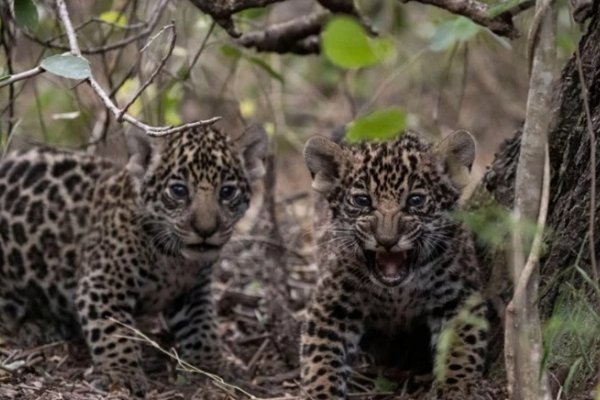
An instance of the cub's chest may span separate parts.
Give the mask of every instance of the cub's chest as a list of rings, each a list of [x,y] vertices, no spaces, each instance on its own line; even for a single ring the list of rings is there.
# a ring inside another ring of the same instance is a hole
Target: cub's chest
[[[210,289],[211,267],[200,263],[179,259],[164,258],[155,262],[151,270],[141,276],[143,283],[141,289],[141,293],[140,310],[145,314],[159,312],[170,306],[174,299],[200,286],[206,285],[208,290]]]
[[[412,288],[401,288],[384,294],[383,290],[378,293],[371,293],[367,298],[368,304],[365,305],[368,310],[366,317],[366,325],[378,329],[389,330],[403,329],[413,324],[416,319],[421,318],[426,311],[427,305],[418,291]]]

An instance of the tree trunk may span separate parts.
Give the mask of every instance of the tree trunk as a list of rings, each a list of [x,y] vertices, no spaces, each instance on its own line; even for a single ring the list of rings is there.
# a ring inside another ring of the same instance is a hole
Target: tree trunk
[[[600,317],[599,296],[594,292],[592,282],[584,278],[584,274],[576,269],[576,264],[591,279],[597,274],[592,270],[588,234],[590,219],[590,139],[578,70],[577,58],[574,54],[562,71],[561,78],[555,92],[553,119],[550,123],[549,138],[551,174],[551,185],[550,202],[547,223],[546,248],[541,260],[541,286],[539,302],[541,314],[546,319],[558,310],[560,301],[565,300],[565,295],[575,290],[582,292],[596,314],[595,327],[597,333]],[[519,155],[520,131],[515,136],[504,143],[485,176],[482,183],[470,201],[471,206],[478,206],[492,198],[508,210],[513,209],[515,174]],[[592,125],[595,132],[600,132],[600,2],[596,0],[589,27],[578,45],[588,93]],[[493,251],[488,248],[481,253],[482,265],[488,266],[490,274],[497,274],[496,267],[506,268],[506,257],[497,249]],[[594,225],[595,245],[593,251],[598,255],[600,231],[597,212]],[[594,360],[597,368],[600,363],[598,340],[593,348],[587,353]],[[497,275],[492,275],[490,286],[497,285]],[[597,155],[600,146],[597,140],[594,146]],[[588,377],[585,387],[589,389],[592,382]],[[491,289],[497,294],[502,291],[497,288]],[[595,198],[596,211],[600,199]],[[502,295],[507,300],[507,290]],[[592,325],[583,329],[595,329]]]

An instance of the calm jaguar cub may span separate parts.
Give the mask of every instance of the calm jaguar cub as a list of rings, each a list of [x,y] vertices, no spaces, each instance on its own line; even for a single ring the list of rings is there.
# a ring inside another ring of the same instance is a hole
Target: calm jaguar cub
[[[222,367],[219,336],[210,292],[211,268],[224,244],[229,240],[234,225],[249,207],[250,183],[264,172],[262,161],[266,150],[266,136],[261,129],[252,129],[234,143],[212,126],[204,126],[158,138],[149,138],[145,135],[131,135],[129,141],[135,151],[126,167],[122,167],[108,160],[87,154],[46,149],[35,149],[13,153],[0,162],[0,334],[31,343],[81,335],[85,337],[95,365],[113,382],[128,386],[137,393],[145,392],[147,384],[140,365],[140,345],[127,337],[132,333],[115,321],[132,325],[136,316],[162,311],[183,358],[204,368],[218,369]]]
[[[397,339],[404,333],[419,330],[430,337],[420,357],[430,359],[436,378],[430,396],[435,399],[479,399],[478,381],[482,375],[487,344],[487,307],[479,293],[480,281],[471,236],[449,213],[457,206],[462,182],[474,159],[475,144],[471,134],[459,130],[434,147],[411,131],[394,141],[353,145],[339,145],[322,137],[311,138],[305,146],[305,159],[313,179],[312,186],[327,209],[319,234],[319,262],[322,273],[303,328],[301,342],[302,387],[312,399],[346,399],[350,357],[368,336],[380,338],[398,348],[383,350],[401,354],[414,351]],[[376,343],[380,350],[386,346]]]

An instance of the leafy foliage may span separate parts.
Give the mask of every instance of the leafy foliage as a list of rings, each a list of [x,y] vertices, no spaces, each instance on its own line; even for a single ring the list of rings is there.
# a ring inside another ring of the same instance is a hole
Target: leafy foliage
[[[278,81],[283,84],[284,83],[284,79],[283,75],[273,69],[266,61],[259,57],[253,55],[247,54],[240,49],[229,45],[225,45],[221,47],[221,51],[224,56],[234,59],[234,60],[243,59],[247,61],[261,69],[265,72],[272,78]]]
[[[127,25],[127,17],[121,13],[118,12],[114,10],[110,10],[100,14],[100,15],[99,19],[105,22],[113,24],[120,27],[123,27]]]
[[[372,38],[368,36],[365,30],[355,19],[346,16],[331,18],[322,34],[321,41],[323,52],[327,59],[339,67],[346,69],[355,69],[372,66],[392,57],[395,53],[395,49],[391,40],[387,38]]]
[[[30,30],[34,30],[38,24],[38,14],[36,6],[32,0],[14,0],[14,7],[15,19],[18,26],[26,28]]]
[[[66,78],[79,80],[89,78],[91,75],[91,71],[89,63],[85,58],[68,54],[64,54],[62,55],[56,55],[43,59],[40,65],[43,69],[58,76],[64,77]]]
[[[406,129],[407,115],[404,110],[397,108],[390,108],[382,110],[376,111],[364,117],[356,119],[348,125],[348,130],[345,138],[350,142],[356,142],[372,140],[373,141],[380,141],[393,139]]]
[[[442,51],[451,48],[455,45],[460,43],[467,42],[481,32],[484,28],[476,24],[469,19],[461,16],[456,18],[445,21],[438,25],[433,35],[430,39],[429,48],[433,51]]]
[[[597,366],[597,357],[600,352],[600,313],[597,306],[600,301],[600,286],[595,282],[579,267],[569,268],[569,273],[581,275],[587,283],[579,288],[567,283],[560,293],[551,317],[543,325],[544,351],[542,363],[545,368],[558,366],[567,372],[563,385],[563,391],[568,394],[576,391],[579,385],[585,384],[585,380],[594,376]],[[595,297],[592,293],[596,293]]]
[[[515,228],[519,227],[523,235],[523,240],[527,243],[531,243],[535,234],[538,225],[533,221],[523,220],[516,220],[510,211],[498,205],[492,205],[472,211],[456,211],[453,216],[464,223],[476,236],[478,240],[493,249],[504,248],[507,244],[511,233]],[[546,230],[546,237],[549,233]]]

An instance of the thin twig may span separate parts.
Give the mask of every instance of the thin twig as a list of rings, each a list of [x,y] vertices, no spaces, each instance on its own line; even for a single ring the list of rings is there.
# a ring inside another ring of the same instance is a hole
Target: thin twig
[[[529,283],[533,270],[538,264],[543,242],[543,237],[548,211],[550,192],[550,168],[549,161],[548,148],[546,145],[546,151],[544,165],[542,191],[540,206],[537,223],[536,230],[529,255],[526,264],[522,271],[516,286],[512,300],[507,307],[507,312],[509,308],[514,311],[515,304],[522,304],[525,296],[525,291]]]
[[[384,90],[389,89],[391,84],[410,67],[417,61],[425,54],[429,51],[427,47],[424,47],[412,55],[403,65],[395,67],[388,77],[387,77],[382,81],[366,103],[362,106],[358,112],[358,115],[362,115],[369,110],[375,105],[377,99],[380,97]]]
[[[175,350],[168,351],[163,348],[155,341],[136,328],[111,317],[109,320],[119,325],[132,332],[134,336],[118,336],[145,343],[151,346],[176,361],[181,369],[188,372],[198,373],[210,379],[220,388],[229,391],[239,392],[253,400],[264,400],[249,393],[243,389],[235,385],[226,382],[219,376],[205,371],[181,359]]]
[[[172,23],[162,28],[160,31],[151,37],[141,50],[142,53],[149,47],[154,40],[168,30],[172,31],[171,39],[168,50],[159,63],[157,67],[146,81],[142,84],[133,97],[129,100],[116,117],[117,121],[121,122],[125,113],[141,94],[153,81],[159,73],[164,67],[168,59],[172,54],[175,44],[177,36],[177,32],[174,23]]]
[[[469,73],[469,45],[466,41],[464,45],[463,62],[463,67],[460,90],[458,98],[456,102],[457,106],[456,117],[455,121],[454,126],[459,126],[460,117],[462,109],[465,96]]]
[[[494,16],[490,15],[490,5],[476,0],[413,0],[420,3],[432,5],[446,10],[454,14],[461,15],[470,19],[474,22],[482,26],[487,28],[497,35],[504,36],[514,40],[520,35],[512,20],[513,14],[502,14]],[[526,2],[517,9],[512,9],[511,12],[516,13],[521,12],[535,4],[532,2]],[[412,0],[400,0],[406,2]]]
[[[22,119],[18,119],[15,123],[11,125],[12,129],[11,130],[7,132],[7,137],[5,141],[0,159],[3,159],[10,150],[10,149],[14,135],[15,137],[15,132],[17,128],[20,124]]]
[[[600,271],[598,271],[595,250],[595,234],[594,230],[595,226],[596,190],[596,138],[592,123],[592,119],[589,102],[588,88],[586,83],[580,55],[579,46],[576,46],[575,53],[576,63],[579,76],[581,91],[586,118],[586,122],[590,143],[590,206],[589,215],[588,240],[590,251],[590,257],[592,273],[595,281],[598,282]]]
[[[112,43],[108,45],[103,45],[98,47],[81,49],[81,54],[99,54],[119,49],[132,43],[139,39],[149,35],[156,27],[158,23],[163,10],[164,10],[169,0],[160,0],[146,25],[146,28],[134,35],[126,37],[121,40]],[[23,31],[26,37],[46,47],[48,47],[63,50],[72,50],[70,46],[67,46],[51,43],[53,39],[46,41],[40,39],[30,34],[26,31]]]
[[[0,88],[5,87],[3,86],[11,85],[15,82],[29,78],[45,72],[43,68],[38,66],[29,70],[21,72],[16,74],[10,75],[7,79],[0,81]]]
[[[181,80],[186,80],[190,75],[193,68],[199,59],[206,46],[207,42],[215,28],[216,22],[213,20],[201,44],[192,61],[184,74],[182,75]]]
[[[74,29],[64,0],[56,0],[59,16],[63,24],[68,41],[70,50],[76,55],[81,56],[81,52],[77,41],[77,37]]]
[[[315,13],[298,17],[291,20],[271,25],[267,29],[256,31],[246,33],[237,39],[237,43],[245,47],[252,48],[260,52],[292,53],[301,54],[319,53],[319,43],[307,40],[319,34],[327,19],[332,14],[324,11],[317,11]]]
[[[232,19],[232,15],[236,13],[250,8],[265,7],[270,4],[285,1],[283,0],[230,0],[226,1],[204,0],[190,0],[192,4],[193,4],[205,13],[209,15],[232,37],[237,38],[241,34],[237,31]]]
[[[127,113],[123,114],[119,108],[110,98],[106,92],[92,75],[87,80],[88,83],[104,104],[111,112],[115,116],[141,129],[151,136],[163,136],[200,126],[211,125],[220,119],[220,117],[214,117],[206,120],[202,120],[184,124],[176,127],[170,126],[152,126],[144,123]],[[69,43],[71,47],[71,52],[76,55],[81,56],[81,52],[77,42],[77,38],[67,9],[64,0],[56,0],[60,18],[68,38]]]
[[[0,42],[3,48],[6,60],[6,66],[8,74],[13,74],[12,55],[12,47],[10,42],[12,38],[10,30],[10,25],[2,23],[0,27]],[[14,127],[15,105],[15,89],[13,84],[9,84],[9,95],[7,108],[9,113],[8,120],[8,124],[7,131],[9,135],[12,132]]]

